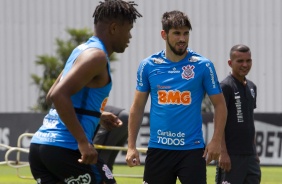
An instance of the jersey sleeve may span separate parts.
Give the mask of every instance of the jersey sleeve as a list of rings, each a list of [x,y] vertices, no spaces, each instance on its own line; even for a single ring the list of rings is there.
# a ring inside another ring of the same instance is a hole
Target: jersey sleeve
[[[203,84],[207,93],[209,96],[212,95],[218,94],[222,92],[218,79],[215,68],[214,67],[213,63],[209,61],[205,63],[206,66],[204,72],[204,77]]]
[[[258,108],[257,107],[257,88],[258,87],[254,86],[255,94],[255,100],[254,109]]]
[[[148,62],[147,60],[143,60],[140,64],[138,69],[137,72],[137,81],[136,90],[143,92],[151,91],[150,90],[150,85],[148,77]]]
[[[231,99],[231,94],[233,94],[234,93],[231,87],[228,85],[222,82],[221,81],[220,85],[222,89],[223,94],[227,105],[228,103],[229,105],[230,97]]]
[[[252,91],[250,92],[254,94],[251,95],[253,95],[254,101],[254,109],[258,108],[257,107],[257,86],[252,82],[251,81],[251,85],[254,91]]]

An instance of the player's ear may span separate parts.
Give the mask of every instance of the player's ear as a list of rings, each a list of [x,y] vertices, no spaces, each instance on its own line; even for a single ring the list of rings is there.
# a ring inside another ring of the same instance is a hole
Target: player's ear
[[[228,65],[232,68],[232,62],[230,58],[228,61]]]
[[[163,30],[161,30],[161,36],[165,41],[167,39],[167,35],[165,31]]]
[[[118,26],[116,22],[112,22],[112,24],[111,22],[109,26],[110,28],[110,33],[113,34],[116,32],[117,28],[117,26]]]

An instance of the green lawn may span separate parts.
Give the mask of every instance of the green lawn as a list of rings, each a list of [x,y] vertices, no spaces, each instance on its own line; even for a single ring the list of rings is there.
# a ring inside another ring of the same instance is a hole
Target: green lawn
[[[8,166],[2,165],[0,165],[0,184],[29,184],[34,183],[36,182],[30,179],[22,179],[17,176],[17,170]],[[262,180],[261,184],[281,184],[282,182],[282,167],[261,167],[262,173]],[[114,168],[114,174],[125,175],[142,175],[143,171],[143,166],[139,166],[131,168],[124,165],[115,165]],[[142,184],[142,180],[141,178],[119,177],[117,175],[116,179],[118,184]],[[214,166],[208,166],[207,173],[207,183],[210,184],[214,184],[215,168]],[[31,176],[29,169],[28,167],[19,169],[19,174],[22,176]],[[180,184],[180,182],[176,183]]]

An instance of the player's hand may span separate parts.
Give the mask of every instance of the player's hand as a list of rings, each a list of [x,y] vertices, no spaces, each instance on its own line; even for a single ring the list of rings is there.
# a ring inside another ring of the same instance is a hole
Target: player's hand
[[[227,152],[221,152],[218,163],[218,166],[226,172],[229,172],[231,169],[231,161],[229,156]]]
[[[221,147],[220,143],[216,143],[218,142],[212,140],[206,147],[204,152],[203,156],[206,160],[206,164],[208,164],[213,160],[218,160],[219,158],[220,153],[221,149]]]
[[[139,153],[135,147],[135,149],[131,149],[129,148],[127,152],[126,159],[127,164],[129,167],[133,167],[141,164],[140,163]]]
[[[94,147],[94,146],[87,142],[88,143],[78,143],[78,147],[81,154],[81,157],[82,158],[78,159],[78,163],[79,162],[83,164],[95,164],[97,163],[98,155],[98,154],[95,148]]]
[[[105,129],[109,131],[113,129],[114,128],[116,128],[122,126],[123,122],[115,115],[113,113],[107,112],[103,112],[100,118],[100,122],[101,126],[105,128]]]
[[[260,163],[260,159],[257,153],[256,155],[256,159],[258,163]]]

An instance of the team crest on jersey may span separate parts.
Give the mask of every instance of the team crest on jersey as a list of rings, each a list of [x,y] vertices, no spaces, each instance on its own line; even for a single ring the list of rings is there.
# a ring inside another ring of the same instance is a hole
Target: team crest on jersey
[[[161,58],[153,58],[153,62],[157,64],[161,64],[164,63],[164,60]]]
[[[194,76],[195,74],[193,69],[196,67],[192,65],[186,65],[188,66],[184,66],[182,67],[183,71],[182,74],[182,78],[188,80],[192,78],[194,78]]]
[[[252,97],[255,98],[255,93],[254,89],[250,89]]]
[[[197,62],[199,59],[199,57],[193,56],[189,58],[189,61],[192,62]]]

